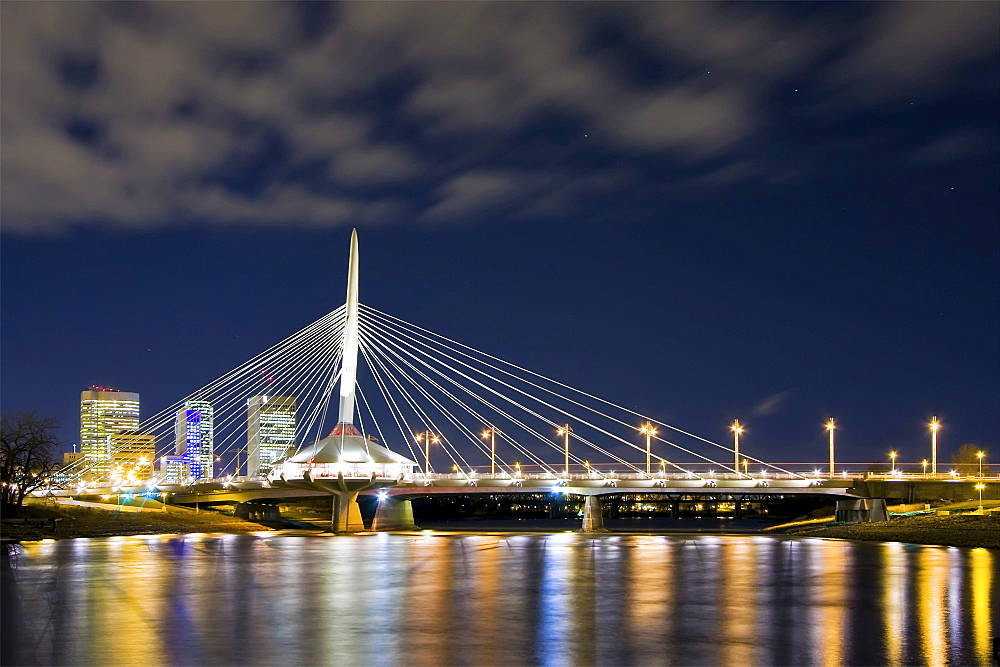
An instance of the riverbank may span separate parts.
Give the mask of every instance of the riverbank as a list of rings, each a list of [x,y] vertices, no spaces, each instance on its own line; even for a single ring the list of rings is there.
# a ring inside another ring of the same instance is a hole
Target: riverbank
[[[303,522],[263,523],[244,520],[211,511],[201,511],[175,506],[164,506],[155,501],[139,506],[118,506],[93,503],[59,504],[27,504],[17,518],[4,517],[0,525],[0,538],[4,541],[22,541],[150,534],[195,533],[248,533],[291,527],[312,527],[319,531],[326,529],[326,522],[313,525]],[[894,514],[888,522],[853,524],[837,524],[828,516],[768,526],[747,520],[708,523],[694,520],[690,526],[676,520],[652,521],[608,520],[607,527],[613,532],[623,534],[722,533],[773,533],[800,536],[967,547],[982,547],[1000,549],[1000,517],[969,514],[975,507],[967,503],[958,503],[938,508],[952,511],[952,515],[922,514]],[[433,523],[420,527],[447,532],[562,532],[579,529],[579,520],[564,521],[470,522]],[[898,506],[889,509],[904,513],[914,508]],[[1000,509],[1000,501],[986,506]]]
[[[53,505],[26,504],[15,518],[4,516],[0,524],[0,538],[4,541],[28,541],[32,540],[101,537],[126,535],[177,533],[247,533],[272,529],[266,525],[209,511],[199,512],[186,508],[149,503],[145,508],[108,506],[104,507],[65,504]]]
[[[934,513],[903,513],[890,516],[890,521],[852,524],[837,524],[831,516],[787,523],[767,528],[764,532],[803,536],[887,542],[904,542],[917,544],[1000,549],[1000,517],[973,513],[977,504],[965,502],[942,506],[935,509]],[[986,509],[1000,509],[1000,502],[985,502]],[[937,515],[937,509],[952,512],[948,515]]]

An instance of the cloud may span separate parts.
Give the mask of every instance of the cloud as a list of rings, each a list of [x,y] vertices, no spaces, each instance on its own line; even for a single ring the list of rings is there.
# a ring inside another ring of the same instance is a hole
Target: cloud
[[[767,397],[755,406],[752,412],[755,416],[768,416],[778,412],[782,404],[790,394],[790,391],[783,391]]]
[[[1000,4],[969,2],[958,3],[940,2],[920,3],[887,3],[878,5],[879,12],[865,23],[858,40],[831,69],[832,77],[853,97],[876,102],[905,95],[936,96],[962,82],[963,68],[986,57],[995,57],[1000,40]]]
[[[537,190],[542,184],[543,179],[535,174],[481,170],[473,170],[457,176],[442,185],[437,192],[439,200],[424,213],[427,220],[453,220],[473,212],[486,212],[506,206],[511,206],[514,195]]]
[[[951,133],[938,137],[919,147],[914,151],[913,158],[917,163],[933,164],[947,162],[985,154],[996,155],[997,151],[997,137],[989,131],[977,128],[970,128]]]
[[[657,193],[692,185],[717,191],[743,183],[775,184],[782,174],[809,172],[800,146],[764,155],[761,146],[775,146],[785,109],[779,93],[804,76],[831,83],[822,101],[838,111],[916,90],[933,96],[937,85],[996,53],[997,5],[905,3],[859,8],[845,20],[831,7],[802,13],[779,6],[678,3],[589,5],[562,3],[350,3],[301,7],[298,3],[1,3],[0,31],[0,214],[5,232],[56,233],[82,221],[139,230],[196,220],[208,224],[341,225],[359,219],[391,223],[403,215],[427,223],[470,221],[486,215],[565,217],[596,198],[629,192],[637,173],[656,173]],[[910,153],[928,162],[970,148],[955,128],[942,127],[941,144],[918,150],[927,138],[910,139]],[[940,90],[971,85],[960,76]]]

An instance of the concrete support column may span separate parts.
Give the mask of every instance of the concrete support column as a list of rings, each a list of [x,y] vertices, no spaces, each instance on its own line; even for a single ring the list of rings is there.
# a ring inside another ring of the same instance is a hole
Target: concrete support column
[[[583,521],[581,532],[589,533],[590,532],[606,532],[603,521],[601,500],[595,495],[588,495],[586,498]]]
[[[364,531],[365,527],[361,515],[360,508],[357,503],[358,491],[351,492],[336,492],[332,494],[331,533],[347,533]]]
[[[671,501],[671,519],[678,519],[680,510],[680,501]]]
[[[372,531],[398,531],[419,530],[414,521],[412,503],[410,499],[400,499],[388,497],[379,500],[372,527]]]
[[[735,519],[743,519],[743,513],[742,498],[736,496],[735,501]]]

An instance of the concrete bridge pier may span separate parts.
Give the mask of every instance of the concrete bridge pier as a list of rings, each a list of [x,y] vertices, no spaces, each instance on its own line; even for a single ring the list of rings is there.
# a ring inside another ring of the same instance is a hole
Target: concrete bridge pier
[[[348,533],[364,531],[365,528],[357,500],[360,491],[332,492],[331,533]]]
[[[419,530],[414,521],[412,504],[411,499],[386,497],[379,500],[372,527],[372,531],[400,531]]]
[[[598,496],[594,495],[587,495],[585,503],[583,522],[581,532],[587,533],[598,532],[607,532],[604,527],[601,502]]]
[[[360,492],[386,484],[381,480],[377,480],[374,474],[369,478],[357,478],[345,479],[341,472],[336,479],[328,478],[314,479],[309,471],[304,471],[302,480],[288,480],[283,477],[281,483],[286,486],[320,491],[331,496],[331,533],[347,533],[364,531],[365,529],[357,499]]]

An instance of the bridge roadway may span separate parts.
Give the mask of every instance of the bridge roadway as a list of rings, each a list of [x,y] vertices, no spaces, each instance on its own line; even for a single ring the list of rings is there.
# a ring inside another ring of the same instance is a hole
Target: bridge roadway
[[[851,479],[759,478],[731,475],[703,479],[668,475],[653,477],[638,474],[606,476],[594,473],[557,477],[542,474],[508,475],[419,474],[406,478],[313,478],[307,473],[303,479],[228,479],[182,485],[178,484],[147,486],[91,487],[61,492],[56,495],[92,496],[156,495],[173,504],[237,504],[259,501],[334,496],[332,519],[336,532],[351,532],[364,529],[356,501],[359,494],[379,494],[375,530],[415,529],[410,500],[415,497],[446,494],[558,494],[584,496],[586,500],[584,530],[601,530],[599,496],[617,494],[657,494],[674,501],[695,497],[740,503],[797,495],[851,497]]]
[[[713,479],[686,479],[635,477],[602,478],[584,475],[556,478],[538,475],[519,478],[482,476],[472,477],[456,474],[432,474],[426,478],[422,474],[400,480],[385,478],[347,478],[345,482],[371,482],[372,488],[360,490],[365,495],[378,493],[382,497],[410,497],[445,494],[519,494],[560,493],[586,496],[635,493],[672,495],[739,496],[825,495],[841,497],[855,497],[851,490],[855,482],[851,479],[754,479],[719,476]],[[157,485],[157,491],[168,493],[170,502],[178,504],[243,502],[254,500],[325,496],[330,495],[335,479],[319,478],[313,480],[253,480],[215,481],[184,485]],[[141,494],[147,487],[127,487],[119,491]],[[86,494],[107,493],[110,489],[88,489]]]
[[[358,494],[379,495],[378,529],[389,530],[413,527],[411,498],[436,495],[560,493],[587,497],[584,529],[600,517],[599,496],[621,494],[657,494],[674,501],[695,497],[740,503],[789,496],[827,496],[839,499],[862,498],[891,498],[905,503],[924,498],[966,499],[975,496],[974,483],[981,481],[994,488],[1000,485],[998,478],[966,479],[931,479],[862,475],[832,478],[779,477],[755,478],[728,474],[705,479],[666,475],[649,477],[641,474],[606,476],[592,473],[556,478],[550,475],[499,476],[430,473],[402,479],[380,478],[309,478],[296,480],[226,479],[183,485],[178,484],[128,487],[94,487],[53,493],[57,495],[87,496],[132,494],[143,495],[157,494],[172,504],[239,504],[253,501],[335,496],[338,532],[357,530],[361,518],[355,502]]]

